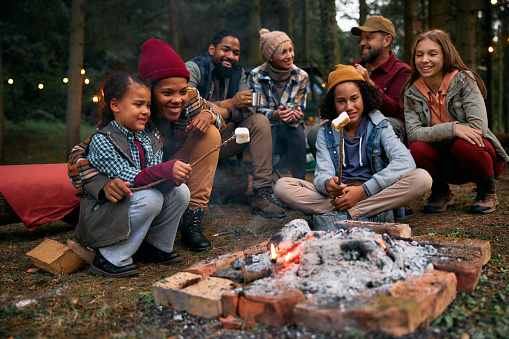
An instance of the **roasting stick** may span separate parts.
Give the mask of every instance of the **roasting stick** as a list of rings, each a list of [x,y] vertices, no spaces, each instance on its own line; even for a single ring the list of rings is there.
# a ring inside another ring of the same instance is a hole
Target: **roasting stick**
[[[343,159],[343,127],[347,125],[350,121],[348,114],[346,112],[342,112],[337,118],[332,121],[332,126],[335,130],[340,132],[340,139],[339,154],[338,175],[338,184],[341,184]]]
[[[235,133],[231,137],[215,147],[207,153],[202,156],[191,164],[191,167],[193,167],[204,159],[208,156],[216,151],[224,145],[234,139],[236,139],[236,143],[241,144],[246,143],[250,141],[249,134],[249,130],[244,127],[240,127],[235,129]],[[132,188],[131,191],[138,191],[152,187],[161,183],[168,179],[162,179],[143,186]]]

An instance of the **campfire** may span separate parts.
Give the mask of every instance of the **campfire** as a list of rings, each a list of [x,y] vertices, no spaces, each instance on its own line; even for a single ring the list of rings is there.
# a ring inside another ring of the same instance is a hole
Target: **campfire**
[[[215,259],[202,262],[183,272],[154,285],[154,298],[165,305],[207,317],[220,317],[226,328],[243,320],[249,327],[261,322],[269,326],[280,326],[290,323],[327,333],[338,333],[351,326],[367,331],[382,331],[395,336],[411,333],[420,324],[437,318],[455,298],[457,288],[468,292],[477,284],[482,264],[486,262],[487,250],[480,248],[470,249],[452,244],[435,244],[429,241],[417,241],[395,235],[394,228],[402,229],[403,224],[376,224],[360,222],[337,224],[334,232],[312,231],[305,220],[299,219],[290,222],[267,243],[249,251],[225,255]],[[199,299],[196,306],[190,306],[194,297]],[[201,309],[216,310],[205,314]]]

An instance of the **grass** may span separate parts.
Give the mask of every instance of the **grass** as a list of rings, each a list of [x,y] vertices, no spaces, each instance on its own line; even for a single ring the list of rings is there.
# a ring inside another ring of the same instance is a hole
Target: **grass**
[[[247,248],[265,241],[292,219],[306,217],[295,211],[290,211],[288,218],[277,220],[252,216],[249,205],[237,204],[213,205],[204,218],[205,232],[214,245],[212,250],[198,254],[186,251],[177,236],[175,245],[184,260],[174,266],[141,265],[142,275],[118,280],[92,276],[84,268],[70,275],[53,275],[42,270],[30,271],[34,266],[24,254],[48,238],[64,243],[74,237],[74,226],[60,222],[46,224],[29,233],[22,224],[0,225],[0,338],[48,337],[65,337],[108,338],[113,337],[162,338],[174,336],[187,338],[224,337],[216,320],[207,320],[155,304],[152,289],[154,283],[185,269],[198,261]],[[466,213],[474,198],[470,186],[455,187],[454,191],[461,197],[455,205],[440,215],[425,215],[421,212],[426,199],[419,199],[410,206],[416,213],[403,221],[411,226],[413,236],[426,234],[490,240],[492,248],[492,259],[483,268],[479,284],[472,294],[459,293],[453,304],[438,318],[430,324],[425,324],[409,337],[458,338],[467,333],[473,338],[508,338],[509,328],[509,200],[509,172],[499,181],[498,192],[501,207],[492,215],[473,215]],[[65,124],[27,121],[20,124],[6,123],[6,164],[65,162],[67,158],[65,147]],[[244,332],[228,332],[229,337],[279,338],[295,336],[295,328],[272,329],[258,326]],[[19,309],[12,305],[12,301],[39,296],[38,302]],[[344,338],[364,338],[363,332],[351,328]],[[82,140],[95,130],[90,126],[82,126]],[[309,332],[301,338],[311,338]],[[55,293],[65,287],[59,295]],[[315,338],[325,338],[315,334]]]
[[[52,163],[59,163],[66,162],[68,157],[68,153],[66,149],[66,124],[59,122],[40,121],[28,120],[15,124],[6,120],[5,126],[4,153],[3,165],[33,164]],[[84,140],[89,135],[95,131],[94,127],[86,124],[82,124],[80,132],[80,140]]]

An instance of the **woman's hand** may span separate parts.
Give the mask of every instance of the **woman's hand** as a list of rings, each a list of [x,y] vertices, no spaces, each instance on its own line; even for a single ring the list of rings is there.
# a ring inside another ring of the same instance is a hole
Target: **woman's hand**
[[[182,183],[186,183],[188,180],[192,172],[192,168],[190,165],[183,162],[179,160],[177,160],[174,164],[172,169],[174,181],[176,186],[180,186]]]
[[[192,132],[195,131],[199,131],[203,133],[207,131],[210,126],[212,119],[211,113],[207,111],[202,111],[194,117],[189,125],[187,126],[186,131]]]
[[[455,133],[457,137],[463,139],[472,144],[475,144],[480,147],[484,148],[486,146],[485,145],[482,138],[482,131],[480,130],[474,129],[468,126],[460,124],[455,124]]]
[[[347,186],[348,185],[342,183],[338,183],[338,181],[339,181],[337,176],[334,177],[326,181],[326,188],[330,195],[334,198],[338,197],[344,194],[344,190]]]
[[[346,211],[356,205],[362,198],[366,196],[366,192],[362,186],[347,186],[344,190],[344,194],[340,197],[335,198],[330,201],[334,208],[341,211]]]

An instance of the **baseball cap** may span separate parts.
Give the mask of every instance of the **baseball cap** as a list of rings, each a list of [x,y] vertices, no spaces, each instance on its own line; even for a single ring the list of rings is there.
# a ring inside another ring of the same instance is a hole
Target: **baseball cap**
[[[371,32],[382,31],[391,35],[394,39],[396,36],[395,30],[391,21],[381,16],[374,15],[368,18],[362,26],[354,27],[351,30],[351,34],[356,36],[360,36],[363,31]]]

